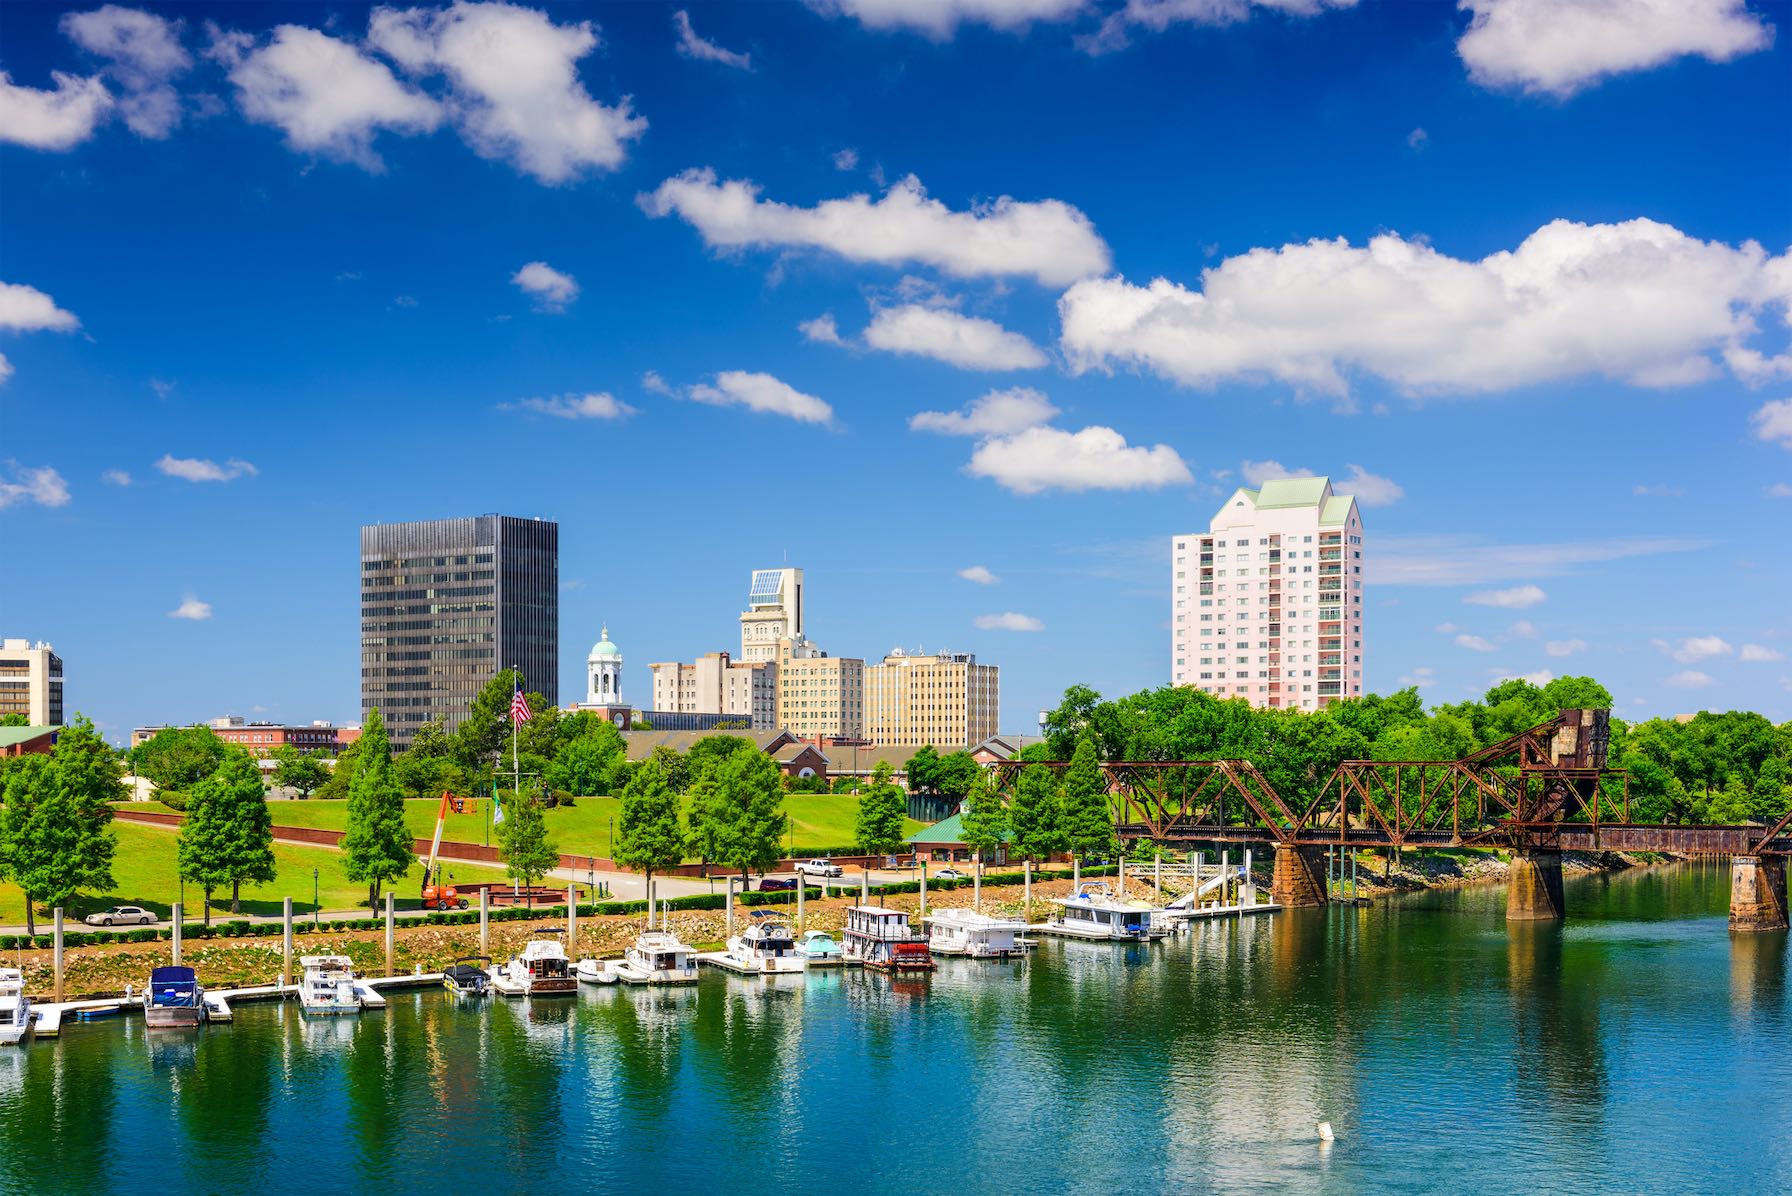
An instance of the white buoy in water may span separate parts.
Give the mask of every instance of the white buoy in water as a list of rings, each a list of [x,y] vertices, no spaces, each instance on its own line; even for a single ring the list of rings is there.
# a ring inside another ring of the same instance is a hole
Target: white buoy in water
[[[1330,1142],[1334,1140],[1334,1133],[1330,1121],[1323,1121],[1318,1123],[1317,1129],[1320,1140],[1326,1142]]]

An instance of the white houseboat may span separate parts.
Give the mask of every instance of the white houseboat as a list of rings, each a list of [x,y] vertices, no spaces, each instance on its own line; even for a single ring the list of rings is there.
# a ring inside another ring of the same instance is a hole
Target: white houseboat
[[[627,949],[622,960],[580,960],[577,969],[578,979],[600,984],[620,982],[647,985],[672,985],[694,983],[699,979],[695,950],[669,931],[647,931],[640,935]]]
[[[725,955],[731,970],[765,974],[800,973],[806,970],[806,957],[797,949],[788,921],[777,911],[754,911],[752,922],[738,934],[728,939]]]
[[[493,982],[498,991],[508,996],[545,996],[574,994],[578,988],[570,963],[560,940],[549,938],[528,941],[523,952],[495,971]]]
[[[930,915],[925,920],[929,930],[928,945],[933,954],[984,959],[1002,959],[1024,956],[1026,948],[1021,936],[1027,928],[1024,922],[999,918],[961,908],[947,908]]]
[[[1149,905],[1121,900],[1104,881],[1084,882],[1070,897],[1052,899],[1060,910],[1041,928],[1049,933],[1066,937],[1113,941],[1144,941],[1164,934],[1161,928],[1154,929],[1154,909]]]
[[[927,939],[912,932],[907,913],[883,907],[857,906],[848,909],[844,931],[844,957],[849,962],[856,962],[868,968],[903,972],[931,970],[934,966]]]
[[[362,1004],[355,987],[351,960],[347,956],[333,955],[301,956],[302,971],[298,996],[302,1013],[309,1015],[330,1015],[361,1012]]]
[[[33,1029],[33,1017],[30,1000],[24,991],[23,971],[18,968],[0,968],[0,1045],[18,1045],[30,1037]]]
[[[142,999],[147,1028],[192,1028],[202,1024],[209,1018],[204,989],[192,968],[183,966],[166,966],[154,968]]]

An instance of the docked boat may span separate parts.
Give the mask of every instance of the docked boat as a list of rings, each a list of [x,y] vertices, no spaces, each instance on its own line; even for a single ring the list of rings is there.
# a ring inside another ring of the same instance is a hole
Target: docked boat
[[[1084,882],[1071,896],[1052,899],[1060,909],[1043,927],[1047,932],[1067,937],[1111,941],[1144,941],[1165,934],[1163,929],[1154,925],[1156,910],[1149,905],[1121,900],[1105,881]]]
[[[351,959],[338,955],[301,956],[302,973],[299,986],[299,1000],[302,1012],[307,1015],[331,1015],[360,1012],[363,1005],[355,987]]]
[[[613,985],[619,983],[621,978],[616,968],[623,961],[617,960],[602,960],[591,958],[579,959],[574,969],[576,978],[579,982],[601,985]]]
[[[1023,956],[1027,949],[1022,935],[1027,926],[1023,922],[1000,918],[961,908],[947,908],[930,915],[925,920],[929,930],[928,945],[933,954],[984,959],[1003,959]]]
[[[577,988],[577,981],[572,973],[571,964],[560,941],[549,938],[528,941],[524,951],[495,972],[494,983],[499,991],[508,995],[549,996],[574,994]]]
[[[927,939],[913,932],[906,912],[882,907],[858,906],[847,909],[844,933],[844,959],[873,969],[900,972],[932,971],[934,963]]]
[[[839,965],[843,962],[841,946],[838,941],[825,931],[812,930],[805,933],[797,948],[810,967]]]
[[[154,968],[142,998],[146,1027],[151,1028],[193,1028],[202,1024],[209,1019],[204,990],[192,968],[183,966],[166,966]]]
[[[491,979],[488,969],[490,965],[490,956],[463,957],[443,970],[443,984],[447,990],[460,996],[485,996],[490,993]]]
[[[736,970],[765,974],[799,973],[805,970],[807,961],[797,948],[787,921],[780,912],[754,911],[752,922],[739,934],[729,938],[725,954]]]
[[[19,1045],[31,1036],[34,1023],[30,1000],[24,991],[23,971],[18,968],[0,968],[0,1045]]]
[[[630,984],[653,985],[678,985],[698,982],[696,951],[678,939],[676,934],[666,931],[647,931],[640,935],[626,950],[622,960],[580,961],[578,972],[579,979],[601,984],[619,981]]]

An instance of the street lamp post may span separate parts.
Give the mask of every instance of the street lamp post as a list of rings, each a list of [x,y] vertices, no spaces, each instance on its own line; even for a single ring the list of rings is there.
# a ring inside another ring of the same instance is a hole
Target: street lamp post
[[[318,929],[319,925],[320,906],[319,893],[319,869],[314,866],[314,931]]]

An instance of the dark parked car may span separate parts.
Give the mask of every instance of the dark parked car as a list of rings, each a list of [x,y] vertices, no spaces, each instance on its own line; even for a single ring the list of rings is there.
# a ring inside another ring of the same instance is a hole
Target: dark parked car
[[[772,877],[762,877],[759,886],[759,891],[793,891],[798,887],[796,880]]]

